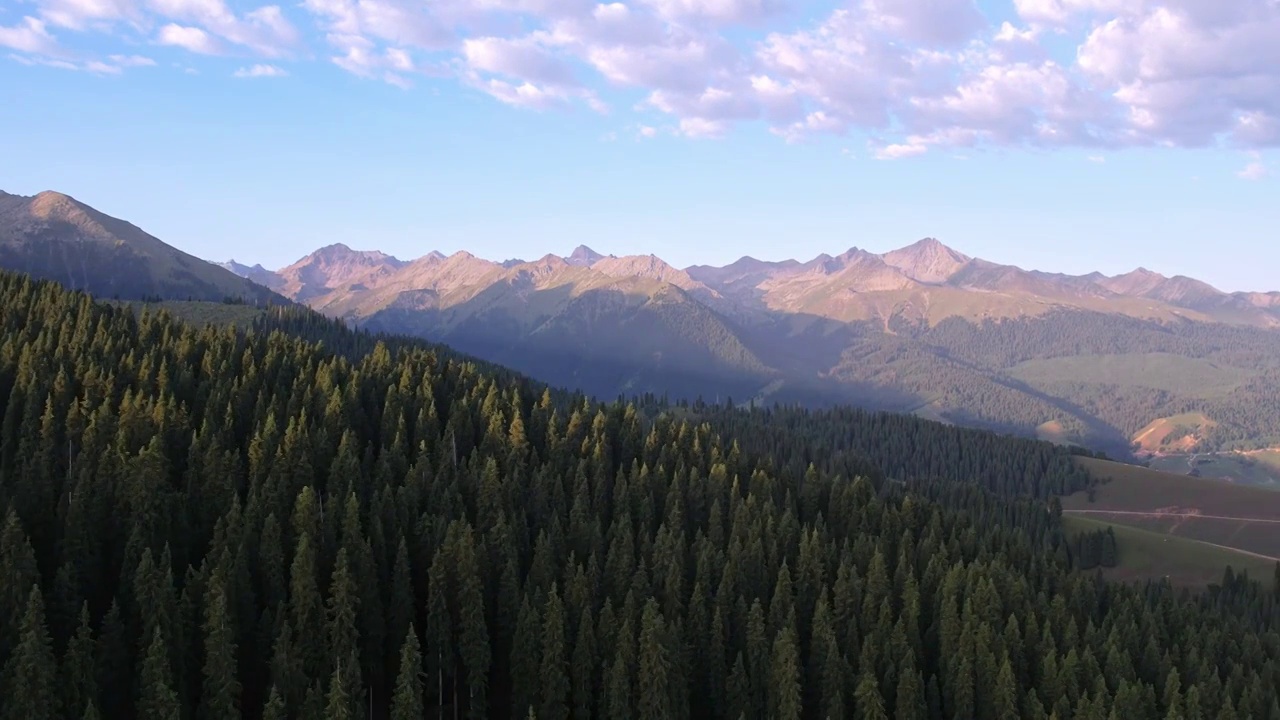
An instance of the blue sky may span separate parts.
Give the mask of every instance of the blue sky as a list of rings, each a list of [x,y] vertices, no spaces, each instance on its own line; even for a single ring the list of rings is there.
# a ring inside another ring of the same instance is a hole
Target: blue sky
[[[281,266],[323,245],[338,242],[408,257],[463,249],[493,259],[565,254],[581,242],[608,254],[654,253],[676,265],[729,262],[743,255],[805,258],[858,246],[881,252],[931,235],[970,255],[1046,270],[1124,272],[1140,265],[1169,274],[1190,274],[1228,290],[1280,289],[1279,188],[1270,172],[1280,134],[1280,7],[1269,0],[1159,2],[1148,0],[859,0],[843,4],[750,0],[653,0],[601,5],[585,0],[315,0],[279,6],[223,0],[34,0],[0,5],[0,95],[0,189],[16,194],[58,189],[199,256]]]

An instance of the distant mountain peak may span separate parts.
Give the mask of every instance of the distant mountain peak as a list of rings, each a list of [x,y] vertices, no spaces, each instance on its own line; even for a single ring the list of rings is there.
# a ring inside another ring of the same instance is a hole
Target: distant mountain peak
[[[919,282],[934,284],[946,282],[972,261],[970,257],[952,249],[933,237],[927,237],[907,246],[887,253],[882,256],[885,263],[897,269],[905,275]]]
[[[46,220],[61,220],[75,222],[79,224],[86,221],[93,221],[92,216],[86,211],[87,207],[80,203],[70,196],[54,191],[43,191],[32,197],[30,205],[30,213],[34,217]]]
[[[238,262],[233,258],[225,262],[216,262],[215,264],[228,270],[241,277],[255,280],[254,274],[269,273],[260,263],[251,266]]]
[[[1163,274],[1147,269],[1146,267],[1140,266],[1131,272],[1118,277],[1142,277],[1166,279]]]
[[[307,257],[328,261],[343,261],[356,259],[371,263],[378,263],[389,262],[396,264],[400,262],[392,256],[377,250],[359,251],[353,249],[344,243],[339,242],[320,248]]]
[[[1152,271],[1144,267],[1140,267],[1130,272],[1098,281],[1098,284],[1117,294],[1127,296],[1144,296],[1156,290],[1169,279],[1163,275]]]
[[[563,259],[569,264],[577,266],[589,267],[605,257],[584,244],[579,246],[568,256]]]

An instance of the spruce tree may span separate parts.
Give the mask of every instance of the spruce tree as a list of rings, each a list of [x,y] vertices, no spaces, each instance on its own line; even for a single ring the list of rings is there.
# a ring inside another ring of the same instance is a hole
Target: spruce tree
[[[424,716],[423,692],[424,688],[423,679],[422,660],[418,638],[411,622],[401,647],[399,666],[399,674],[392,703],[391,720],[421,720]]]
[[[95,646],[90,625],[89,607],[87,601],[81,605],[78,628],[70,640],[62,660],[60,678],[64,715],[69,718],[77,718],[84,714],[86,707],[92,706],[96,710],[98,702],[98,689],[94,656]]]
[[[141,670],[140,683],[140,696],[138,702],[138,720],[181,720],[181,709],[178,696],[174,689],[171,667],[167,648],[161,628],[155,627]]]
[[[273,685],[270,690],[267,701],[264,706],[262,716],[262,720],[287,720],[288,716],[286,703],[283,697],[277,688]]]
[[[239,707],[240,687],[237,671],[237,649],[235,641],[236,633],[228,606],[226,588],[225,569],[220,566],[214,573],[207,586],[204,631],[205,660],[203,676],[200,720],[237,720],[240,716]]]
[[[52,720],[58,716],[59,701],[61,696],[57,681],[58,667],[46,625],[43,597],[37,584],[29,588],[28,600],[18,628],[17,642],[3,670],[4,698],[0,706],[6,716],[35,720]]]
[[[541,698],[537,715],[545,720],[565,720],[568,716],[568,706],[571,688],[567,658],[564,610],[556,585],[552,584],[548,594],[542,618],[540,684]]]
[[[798,641],[796,637],[794,612],[783,624],[773,646],[769,688],[770,700],[770,716],[779,720],[799,720],[802,713],[802,691]]]
[[[659,720],[671,717],[674,711],[670,704],[670,686],[672,679],[669,675],[672,663],[666,643],[666,631],[663,618],[656,599],[650,597],[644,609],[639,640],[639,672],[636,683],[638,720]]]

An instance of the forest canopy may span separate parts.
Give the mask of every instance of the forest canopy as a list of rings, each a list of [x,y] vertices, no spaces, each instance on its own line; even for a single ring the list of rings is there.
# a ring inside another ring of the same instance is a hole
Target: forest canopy
[[[277,309],[250,329],[190,326],[164,314],[112,306],[7,272],[0,282],[0,716],[18,718],[396,718],[834,718],[1280,718],[1280,593],[1232,572],[1206,594],[1191,595],[1162,584],[1114,585],[1083,569],[1110,553],[1105,537],[1073,542],[1064,535],[1055,496],[1088,484],[1064,453],[1048,445],[887,415],[673,406],[653,401],[596,403],[417,342],[372,338],[298,309]]]

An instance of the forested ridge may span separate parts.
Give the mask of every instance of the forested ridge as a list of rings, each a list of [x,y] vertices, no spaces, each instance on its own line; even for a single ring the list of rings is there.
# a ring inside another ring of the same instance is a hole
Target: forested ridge
[[[1113,585],[1078,569],[1052,493],[1088,482],[1048,446],[884,416],[590,402],[413,342],[385,342],[283,309],[251,331],[183,325],[164,313],[135,313],[17,275],[0,274],[0,712],[4,718],[475,718],[944,718],[1280,718],[1280,593],[1230,574],[1206,595],[1192,596],[1161,584]]]

